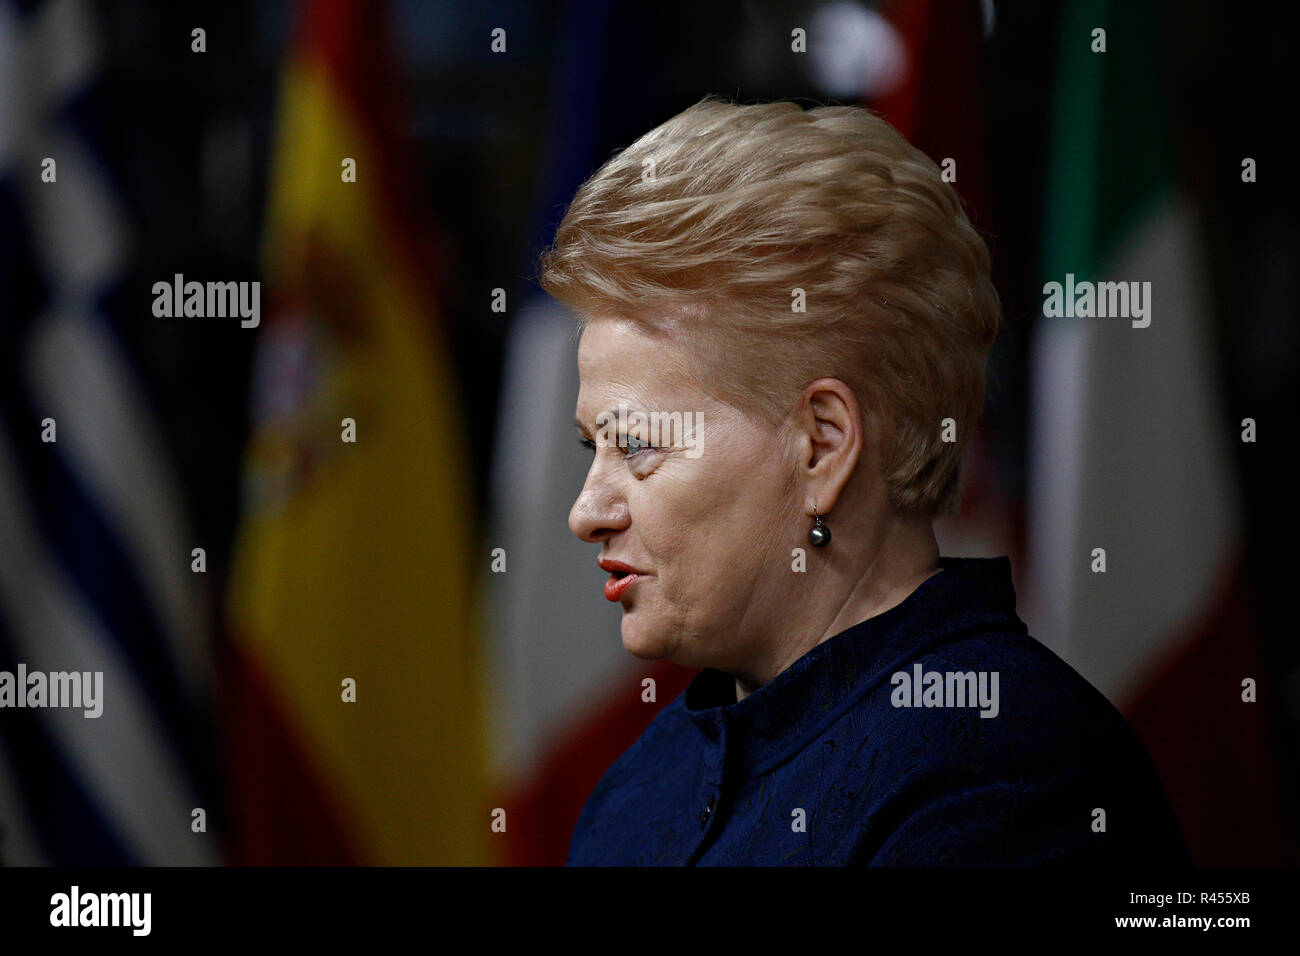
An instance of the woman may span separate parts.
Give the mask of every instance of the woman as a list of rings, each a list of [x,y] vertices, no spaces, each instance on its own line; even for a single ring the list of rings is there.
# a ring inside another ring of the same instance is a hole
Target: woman
[[[986,361],[1000,316],[986,248],[934,163],[871,112],[841,105],[805,111],[791,103],[740,106],[706,98],[613,157],[579,189],[542,261],[542,287],[574,310],[582,325],[576,422],[593,461],[569,519],[572,532],[599,547],[607,597],[622,604],[622,643],[632,655],[703,669],[606,773],[584,808],[571,844],[570,864],[983,864],[1131,860],[1187,862],[1187,848],[1148,756],[1118,712],[1073,670],[1030,636],[1016,614],[1008,558],[940,558],[931,520],[959,504],[961,454],[981,411]]]

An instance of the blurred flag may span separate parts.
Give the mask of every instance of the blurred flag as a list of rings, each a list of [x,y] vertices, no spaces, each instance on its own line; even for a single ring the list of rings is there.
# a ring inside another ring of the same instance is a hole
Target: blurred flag
[[[501,860],[514,865],[562,865],[582,806],[608,766],[634,742],[657,712],[683,690],[695,672],[665,661],[643,662],[626,653],[620,638],[621,607],[605,602],[600,589],[605,576],[595,564],[598,547],[580,541],[568,530],[567,515],[582,486],[591,457],[579,447],[573,416],[578,389],[575,324],[570,313],[546,297],[537,295],[516,315],[506,348],[493,475],[491,544],[505,548],[507,572],[486,574],[491,611],[493,739],[497,801],[509,810],[511,822]],[[536,248],[548,243],[568,200],[614,145],[625,145],[644,132],[645,118],[663,111],[636,100],[661,85],[646,81],[664,62],[627,43],[618,62],[605,58],[608,35],[636,36],[643,11],[599,0],[569,0],[559,23],[546,167],[541,178]],[[655,680],[655,700],[643,700],[642,679]]]
[[[950,179],[977,225],[988,217],[983,66],[983,46],[986,30],[992,27],[981,0],[893,0],[882,7],[905,51],[901,75],[888,89],[868,102],[912,143],[941,165],[951,159]]]
[[[901,72],[885,91],[868,99],[866,103],[945,170],[973,225],[987,238],[992,220],[986,162],[983,51],[984,40],[992,25],[988,5],[976,0],[896,0],[881,7],[903,49]],[[1010,555],[1018,582],[1023,575],[1020,505],[1004,490],[996,471],[992,445],[997,422],[984,418],[970,439],[963,464],[963,495],[958,513],[936,520],[936,533],[943,555]],[[986,392],[997,389],[996,367],[991,364]]]
[[[1066,5],[1061,25],[1043,282],[1150,282],[1149,327],[1135,327],[1129,317],[1044,317],[1033,347],[1030,539],[1035,633],[1120,706],[1143,738],[1156,761],[1198,864],[1278,861],[1281,850],[1276,781],[1262,704],[1243,703],[1243,680],[1261,678],[1256,641],[1242,603],[1239,517],[1228,443],[1239,440],[1240,427],[1223,416],[1209,342],[1209,317],[1194,219],[1174,177],[1176,168],[1164,127],[1171,113],[1157,85],[1163,48],[1147,3],[1136,0],[1075,0]],[[1095,549],[1105,550],[1105,573],[1094,573]],[[1277,691],[1260,682],[1260,696]]]
[[[230,595],[231,646],[226,674],[228,757],[236,863],[476,864],[488,862],[491,817],[484,787],[486,760],[471,562],[486,563],[489,551],[472,526],[467,449],[454,401],[452,369],[435,320],[433,296],[424,278],[434,266],[423,256],[409,156],[399,146],[404,114],[384,4],[365,0],[301,3],[283,80],[266,227],[265,266],[273,313],[260,332],[254,377],[254,432],[247,451],[244,513]],[[345,421],[355,423],[355,442],[347,441]],[[344,179],[355,160],[355,183]],[[344,699],[354,681],[355,703]]]
[[[106,114],[100,73],[101,33],[89,5],[72,0],[0,5],[0,359],[0,670],[102,672],[102,716],[87,718],[83,708],[2,709],[0,717],[0,854],[8,864],[103,865],[186,865],[218,862],[212,835],[192,830],[193,810],[212,811],[211,748],[203,724],[210,684],[210,644],[195,602],[188,533],[172,466],[119,324],[127,307],[148,314],[149,300],[127,303],[118,296],[129,245],[126,223],[95,123]]]

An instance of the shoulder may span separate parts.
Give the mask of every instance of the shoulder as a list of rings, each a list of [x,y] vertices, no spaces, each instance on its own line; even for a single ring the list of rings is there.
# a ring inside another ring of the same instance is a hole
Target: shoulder
[[[937,708],[940,722],[962,730],[978,743],[983,754],[996,765],[1012,770],[1026,761],[1066,762],[1091,767],[1094,762],[1126,766],[1147,756],[1131,727],[1113,704],[1070,665],[1035,638],[1023,633],[993,633],[974,636],[941,646],[921,659],[923,672],[941,673],[945,682],[945,706]],[[970,684],[973,673],[977,689],[986,688],[989,705],[955,707],[947,692],[949,684]]]
[[[1004,863],[1126,858],[1186,862],[1186,848],[1155,768],[1137,736],[1110,702],[1050,649],[1025,633],[986,633],[943,644],[907,663],[862,702],[863,724],[885,730],[862,741],[838,782],[838,790],[866,794],[869,826],[860,830],[858,852],[877,863]],[[973,690],[976,700],[960,700]]]

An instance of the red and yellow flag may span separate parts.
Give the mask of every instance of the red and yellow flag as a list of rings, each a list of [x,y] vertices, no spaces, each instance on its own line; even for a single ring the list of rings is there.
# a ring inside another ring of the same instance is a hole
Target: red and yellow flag
[[[449,360],[440,339],[424,255],[410,212],[417,207],[397,132],[393,62],[383,4],[326,0],[302,5],[283,80],[266,222],[264,319],[254,362],[253,427],[246,458],[244,509],[230,585],[230,645],[222,697],[225,701],[232,859],[240,863],[476,864],[489,862],[490,826],[475,603],[472,594],[468,452],[455,402]]]

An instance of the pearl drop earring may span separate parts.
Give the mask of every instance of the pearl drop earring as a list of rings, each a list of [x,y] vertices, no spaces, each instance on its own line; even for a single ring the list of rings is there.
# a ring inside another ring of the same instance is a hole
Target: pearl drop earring
[[[809,541],[813,546],[820,547],[828,544],[831,539],[831,531],[824,523],[822,516],[817,511],[816,506],[814,506],[815,525],[809,531]]]

